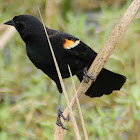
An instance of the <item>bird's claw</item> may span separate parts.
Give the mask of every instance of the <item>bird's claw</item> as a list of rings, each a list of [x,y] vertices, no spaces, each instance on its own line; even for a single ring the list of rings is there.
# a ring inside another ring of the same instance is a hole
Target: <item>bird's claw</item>
[[[91,75],[89,74],[87,68],[84,68],[83,73],[83,79],[85,83],[88,83],[88,81],[87,77],[95,82],[96,79]]]
[[[62,113],[61,109],[59,109],[58,112],[57,120],[56,125],[61,126],[63,129],[68,130],[68,129],[64,127],[61,121],[61,117],[65,120],[69,121],[69,117],[67,118],[66,119],[63,115],[63,111]]]

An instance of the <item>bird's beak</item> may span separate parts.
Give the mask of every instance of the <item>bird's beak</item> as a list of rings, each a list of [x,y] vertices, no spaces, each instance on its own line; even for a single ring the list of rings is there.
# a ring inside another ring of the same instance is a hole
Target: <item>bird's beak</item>
[[[12,20],[8,20],[10,21],[3,23],[7,25],[15,26],[13,19]]]

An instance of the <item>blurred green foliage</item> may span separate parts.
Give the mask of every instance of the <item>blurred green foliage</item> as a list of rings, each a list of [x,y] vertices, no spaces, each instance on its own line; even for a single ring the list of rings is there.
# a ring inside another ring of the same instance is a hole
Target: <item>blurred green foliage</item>
[[[48,140],[53,139],[56,126],[55,124],[56,120],[56,112],[59,94],[55,85],[46,75],[39,70],[37,70],[27,57],[25,50],[25,45],[17,32],[0,52],[0,121],[0,140],[23,140],[27,139],[36,140]],[[139,61],[140,63],[140,31],[139,27],[140,23],[140,14],[139,12],[131,24],[124,37],[107,63],[105,67],[118,73],[124,74],[127,78],[127,82],[120,91],[115,92],[109,96],[104,96],[100,98],[96,98],[92,99],[88,97],[82,100],[81,107],[85,121],[89,137],[90,140],[96,139],[97,140],[135,140],[140,138],[139,131],[140,133],[140,66]],[[0,0],[0,24],[4,23],[16,15],[23,14],[31,14],[39,18],[39,14],[37,8],[37,4],[41,10],[45,22],[49,27],[67,32],[74,35],[91,47],[97,52],[100,50],[113,28],[125,11],[131,2],[131,0],[123,1],[123,5],[121,5],[121,1],[112,3],[107,1],[100,3],[96,1],[91,2],[89,9],[87,5],[80,5],[81,0],[74,1],[68,0],[67,2],[64,0],[43,1],[23,0],[19,1],[17,0],[13,1],[9,0]],[[65,139],[70,140],[75,139],[70,123],[64,125],[70,129],[65,134]],[[70,97],[72,96],[73,92],[71,80],[66,78],[65,83]],[[76,109],[75,114],[76,118],[81,134],[83,140],[84,138],[82,128],[79,119],[78,111]],[[79,84],[78,80],[74,77],[77,88]],[[62,99],[63,107],[67,106],[66,105],[64,98]],[[5,30],[1,30],[0,35],[2,36]]]

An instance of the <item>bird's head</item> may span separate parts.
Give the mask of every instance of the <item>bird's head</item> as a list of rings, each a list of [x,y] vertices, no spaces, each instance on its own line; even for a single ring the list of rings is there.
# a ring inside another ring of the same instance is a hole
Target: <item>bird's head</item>
[[[30,38],[31,36],[35,37],[37,36],[35,36],[37,32],[39,34],[43,29],[43,25],[36,17],[29,15],[18,15],[20,16],[16,16],[12,19],[7,22],[6,22],[3,24],[14,26],[16,28],[20,35],[22,39],[26,42],[26,40]]]

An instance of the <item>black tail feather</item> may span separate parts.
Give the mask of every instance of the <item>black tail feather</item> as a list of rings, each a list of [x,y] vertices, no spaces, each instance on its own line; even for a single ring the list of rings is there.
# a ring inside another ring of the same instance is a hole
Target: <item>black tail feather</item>
[[[95,82],[93,82],[91,86],[87,91],[85,94],[88,96],[93,97],[99,97],[103,95],[104,94],[108,95],[112,93],[114,89],[115,90],[120,90],[123,85],[126,81],[126,77],[122,75],[115,73],[103,68],[99,75],[98,76]],[[77,75],[78,78],[81,82],[83,79],[83,73],[81,73]]]

